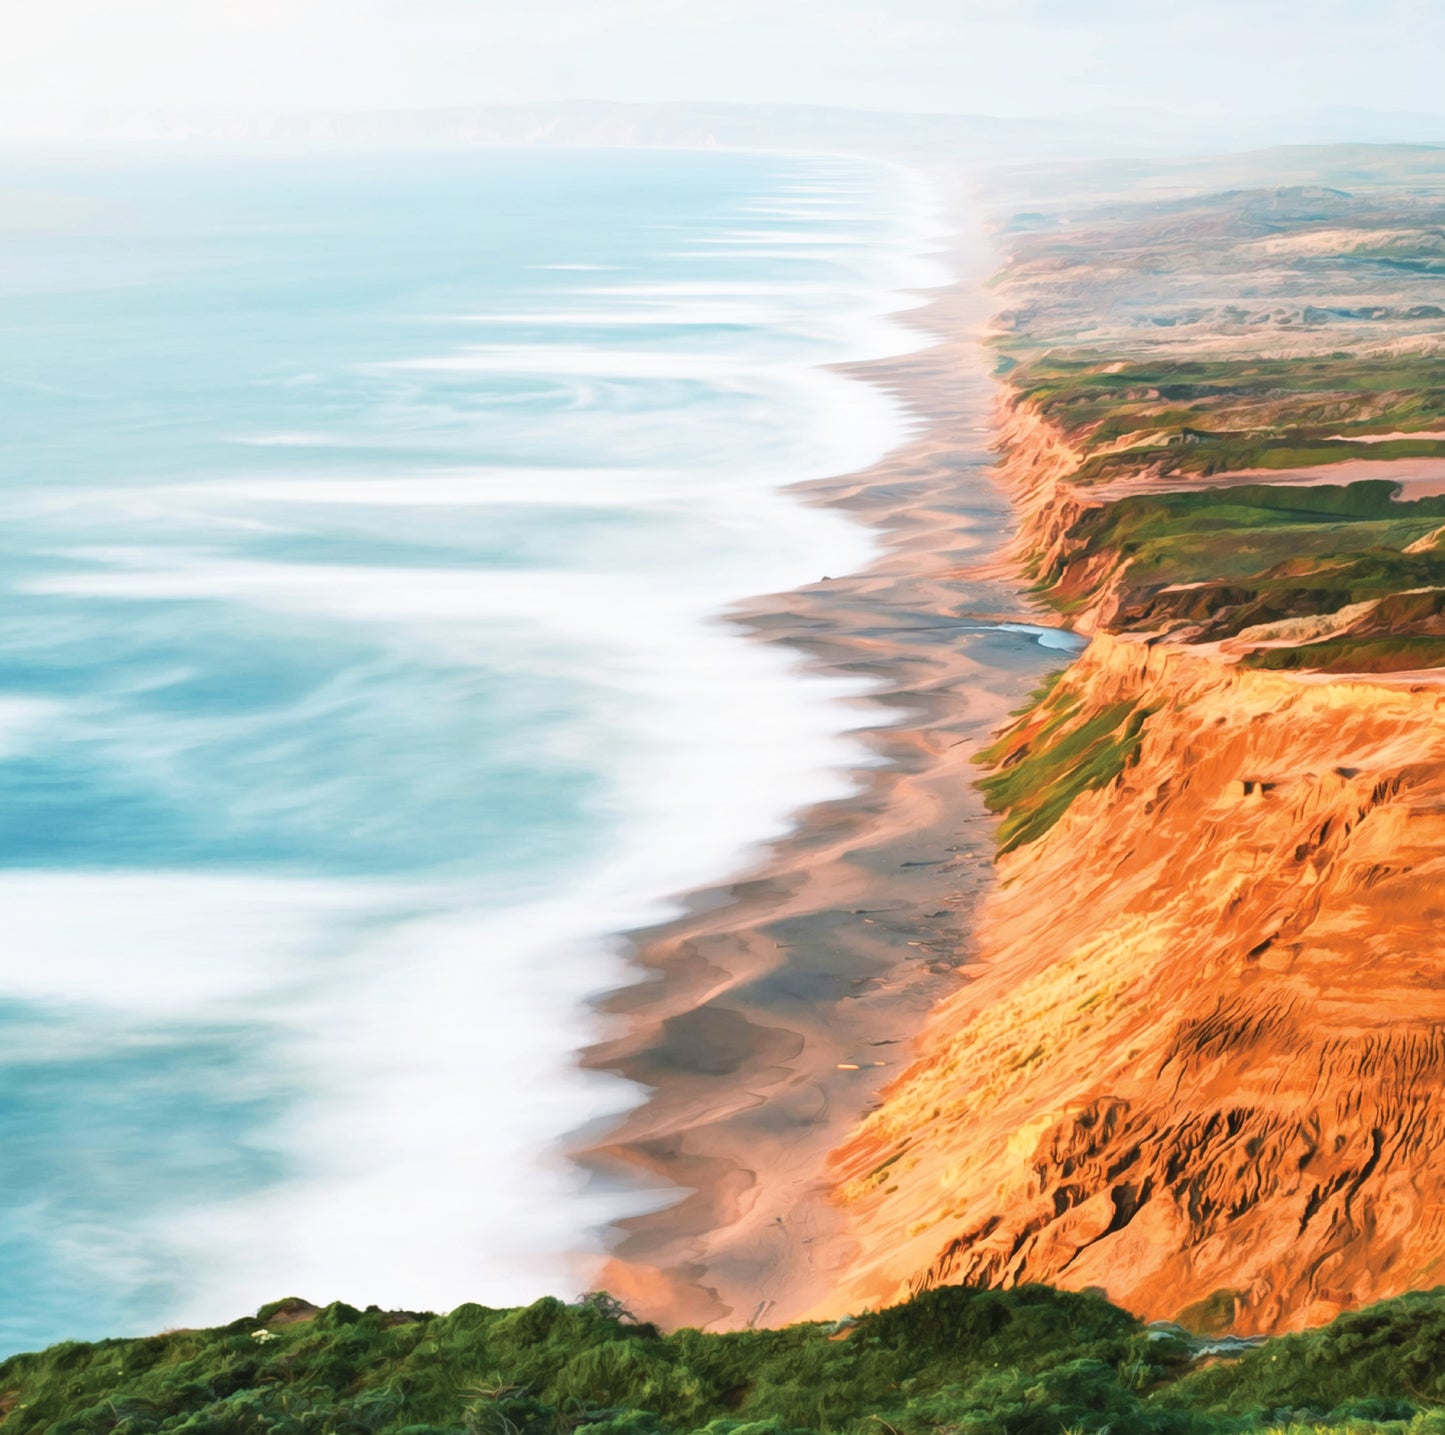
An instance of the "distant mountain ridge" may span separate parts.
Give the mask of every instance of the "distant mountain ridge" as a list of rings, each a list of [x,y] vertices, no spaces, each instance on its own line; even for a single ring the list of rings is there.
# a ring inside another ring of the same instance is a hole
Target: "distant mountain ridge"
[[[943,160],[988,157],[1002,159],[1206,152],[1224,147],[1341,142],[1400,143],[1445,141],[1445,116],[1327,107],[1284,116],[1199,118],[1156,109],[1122,107],[1076,114],[1021,117],[933,113],[896,113],[815,106],[682,102],[641,104],[582,100],[366,112],[208,112],[104,107],[76,110],[0,107],[0,140],[18,142],[220,143],[247,146],[458,148],[488,145],[527,145],[829,150]]]

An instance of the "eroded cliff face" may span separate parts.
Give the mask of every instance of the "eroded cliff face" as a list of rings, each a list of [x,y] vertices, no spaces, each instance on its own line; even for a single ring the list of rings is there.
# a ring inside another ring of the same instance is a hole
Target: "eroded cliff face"
[[[1101,636],[1065,676],[1051,701],[1080,715],[1130,706],[1149,713],[1127,766],[1108,784],[1078,796],[1045,835],[1003,858],[973,979],[935,1015],[916,1061],[837,1156],[838,1192],[861,1250],[833,1304],[851,1308],[889,1302],[928,1284],[967,1281],[1094,1287],[1141,1314],[1242,1330],[1280,1330],[1319,1322],[1341,1308],[1445,1279],[1445,863],[1445,690],[1432,684],[1310,679],[1242,670],[1187,650]],[[1040,737],[1028,720],[1008,740],[1021,752]]]
[[[998,413],[1000,461],[999,478],[1013,499],[1017,528],[1009,552],[1021,571],[1034,579],[1068,571],[1070,597],[1075,602],[1070,625],[1085,635],[1098,630],[1102,613],[1110,606],[1109,589],[1115,563],[1113,555],[1101,552],[1090,560],[1082,555],[1075,534],[1087,511],[1098,506],[1068,480],[1082,464],[1083,456],[1062,431],[1013,394],[1001,400]]]
[[[1001,474],[1019,516],[1014,555],[1037,595],[1094,644],[985,754],[985,797],[1000,814],[998,878],[963,985],[932,1017],[912,1063],[834,1157],[834,1192],[854,1245],[827,1313],[891,1302],[927,1285],[958,1282],[1096,1287],[1139,1314],[1246,1332],[1296,1328],[1445,1277],[1445,802],[1445,279],[1422,259],[1418,214],[1445,214],[1445,193],[1232,192],[1157,206],[1105,207],[1061,225],[1030,221],[1013,231],[995,340],[1009,367],[1000,410]],[[1370,257],[1401,248],[1422,260],[1407,271]]]

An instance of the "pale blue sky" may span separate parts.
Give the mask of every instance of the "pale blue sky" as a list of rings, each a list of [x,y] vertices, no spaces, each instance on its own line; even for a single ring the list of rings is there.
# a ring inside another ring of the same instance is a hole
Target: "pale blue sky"
[[[0,65],[0,102],[28,105],[85,103],[222,108],[390,108],[571,98],[634,100],[702,99],[837,104],[869,108],[1025,114],[1121,105],[1162,105],[1199,112],[1256,114],[1330,104],[1445,112],[1445,7],[1436,0],[1009,0],[109,0],[9,0]]]

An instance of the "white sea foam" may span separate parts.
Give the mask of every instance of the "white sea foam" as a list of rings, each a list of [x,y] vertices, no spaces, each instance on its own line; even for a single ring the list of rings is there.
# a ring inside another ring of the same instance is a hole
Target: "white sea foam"
[[[805,246],[815,249],[847,247],[864,247],[874,249],[878,247],[876,238],[839,233],[806,230],[791,232],[780,229],[736,230],[709,237],[701,247],[706,248],[733,246],[751,247],[758,243],[780,246]]]
[[[115,879],[102,889],[69,893],[75,909],[118,913],[119,945],[93,943],[94,960],[52,967],[41,992],[87,991],[87,1000],[180,1003],[194,1019],[207,1001],[234,1018],[237,1002],[276,1031],[267,1053],[313,1093],[272,1135],[283,1154],[306,1153],[298,1181],[170,1220],[163,1248],[205,1273],[180,1319],[213,1320],[286,1288],[357,1300],[447,1306],[476,1293],[502,1303],[587,1283],[579,1233],[649,1203],[647,1192],[591,1192],[543,1141],[631,1104],[627,1087],[572,1070],[572,1054],[599,1033],[577,1000],[626,976],[604,933],[650,923],[670,913],[668,893],[692,888],[735,866],[754,845],[783,835],[798,808],[848,792],[845,769],[866,760],[843,734],[874,715],[837,705],[864,683],[798,677],[795,656],[741,640],[710,617],[722,597],[813,576],[806,563],[853,567],[867,555],[863,536],[832,517],[776,502],[756,515],[751,575],[710,573],[693,587],[657,575],[487,574],[225,563],[203,558],[159,568],[130,552],[125,571],[46,580],[43,591],[98,594],[118,600],[220,599],[337,616],[394,632],[397,644],[438,648],[453,663],[482,650],[495,662],[507,628],[532,663],[554,661],[609,692],[622,721],[599,722],[593,756],[610,749],[612,858],[561,891],[544,871],[523,904],[475,911],[455,892],[444,914],[354,932],[346,949],[336,950],[336,916],[364,903],[359,891],[268,886],[252,891]],[[135,952],[146,982],[88,984],[103,964]],[[377,1212],[406,1211],[405,1234],[378,1241]],[[64,928],[41,957],[85,948]],[[0,911],[26,921],[12,893],[0,888]],[[341,991],[319,979],[329,964],[348,973]],[[43,909],[58,894],[39,890],[23,898]],[[331,949],[304,959],[320,932]],[[226,932],[222,948],[203,933]]]
[[[654,349],[598,348],[582,345],[497,344],[469,346],[457,352],[389,361],[387,367],[400,370],[521,374],[555,374],[617,378],[698,379],[755,382],[761,377],[771,383],[801,386],[812,382],[807,372],[800,372],[796,360],[772,359],[756,354],[745,359],[728,351],[681,350],[676,346],[660,346]],[[830,320],[805,318],[794,321],[794,332],[826,339],[836,335],[834,363],[854,359],[892,357],[914,351],[930,341],[893,321],[886,312],[861,312],[845,324]],[[899,312],[919,306],[917,296],[900,299],[891,312]]]
[[[674,501],[685,476],[669,470],[484,468],[441,473],[433,471],[386,478],[337,477],[320,478],[218,479],[196,484],[176,485],[167,491],[176,500],[207,506],[236,499],[263,504],[340,504],[367,507],[450,507],[552,505],[570,507],[596,501],[602,491],[609,505],[635,507],[644,503]],[[86,502],[104,504],[115,497],[103,490],[86,490]]]
[[[599,1030],[575,1005],[578,996],[626,979],[614,950],[597,933],[658,921],[671,911],[662,893],[697,886],[736,864],[750,844],[785,833],[796,808],[850,790],[841,769],[861,756],[838,732],[850,719],[835,701],[860,685],[796,680],[793,660],[728,633],[666,603],[665,590],[566,582],[547,574],[522,595],[549,636],[561,628],[587,651],[590,677],[610,688],[628,715],[627,743],[614,757],[613,788],[626,805],[607,817],[615,832],[613,858],[564,891],[543,873],[540,896],[504,912],[460,912],[399,927],[354,963],[343,1002],[327,993],[312,1015],[290,1003],[280,1015],[297,1023],[298,1062],[347,1071],[346,1082],[306,1105],[281,1136],[286,1147],[315,1153],[299,1186],[191,1218],[195,1251],[235,1250],[236,1266],[213,1277],[230,1299],[260,1300],[273,1288],[315,1289],[359,1300],[446,1306],[478,1291],[497,1302],[531,1299],[543,1287],[565,1294],[588,1279],[570,1258],[582,1228],[650,1204],[647,1192],[591,1192],[538,1141],[630,1104],[628,1089],[572,1070],[572,1054]],[[338,591],[290,590],[289,602],[326,602],[370,623],[423,617],[432,642],[464,642],[462,632],[439,633],[437,624],[489,607],[498,616],[515,611],[515,596],[481,590],[462,575],[425,593],[403,579],[356,573]],[[378,1210],[408,1213],[400,1240],[376,1240]],[[275,592],[274,575],[248,574],[249,590]],[[198,1319],[222,1302],[204,1291],[196,1297]]]
[[[61,704],[55,701],[27,696],[0,695],[0,760],[7,759],[23,751],[30,741],[46,727],[61,709]]]
[[[646,309],[612,310],[539,311],[532,313],[469,314],[450,317],[447,322],[474,324],[537,325],[549,327],[581,327],[596,326],[619,327],[673,326],[684,327],[761,325],[776,321],[784,312],[778,307],[766,308],[759,305],[732,304],[707,307],[676,305]]]
[[[156,870],[143,873],[41,872],[0,874],[0,917],[14,944],[5,975],[5,994],[15,999],[84,1008],[100,1014],[172,1019],[237,1016],[237,1003],[275,1004],[280,994],[302,990],[320,975],[339,920],[358,919],[385,906],[377,893],[352,884],[198,875],[192,872]]]
[[[695,281],[665,281],[619,284],[577,289],[574,293],[581,296],[635,297],[640,299],[695,298],[761,295],[786,296],[792,298],[810,295],[837,295],[838,285],[820,281],[796,283],[744,280],[699,280]]]

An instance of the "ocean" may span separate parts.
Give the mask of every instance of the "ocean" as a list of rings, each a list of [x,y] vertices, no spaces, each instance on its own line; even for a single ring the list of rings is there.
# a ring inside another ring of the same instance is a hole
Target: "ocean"
[[[737,871],[806,804],[846,794],[861,762],[864,684],[820,675],[726,620],[730,605],[865,565],[877,540],[839,514],[803,504],[785,485],[864,467],[900,442],[910,421],[892,398],[824,365],[901,353],[927,340],[894,319],[912,289],[942,282],[928,197],[906,172],[862,160],[734,153],[497,150],[443,155],[3,157],[0,166],[0,1299],[0,1349],[232,1319],[284,1294],[426,1310],[586,1290],[609,1221],[666,1197],[589,1182],[564,1154],[569,1141],[639,1101],[641,1090],[577,1067],[577,1053],[605,1031],[590,1002],[630,979],[619,933],[669,916],[679,894]]]

